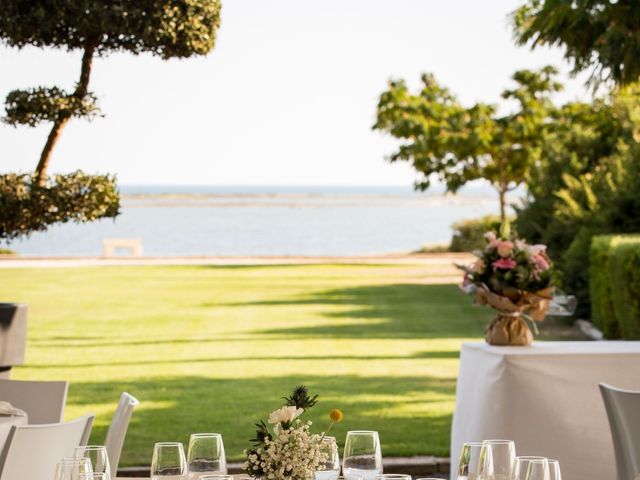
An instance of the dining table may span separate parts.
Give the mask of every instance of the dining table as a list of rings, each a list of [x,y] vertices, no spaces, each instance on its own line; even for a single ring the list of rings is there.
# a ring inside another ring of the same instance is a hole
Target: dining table
[[[0,415],[0,452],[2,451],[7,440],[12,426],[23,425],[28,425],[28,417],[27,413],[23,410],[17,409],[18,414],[10,415]]]
[[[451,480],[456,478],[458,459],[463,443],[481,441],[485,439],[513,439],[517,455],[539,455],[559,460],[563,478],[581,480],[613,480],[616,476],[613,444],[606,413],[599,389],[600,382],[624,389],[640,390],[640,341],[541,341],[529,346],[494,346],[479,342],[462,344],[451,438]]]

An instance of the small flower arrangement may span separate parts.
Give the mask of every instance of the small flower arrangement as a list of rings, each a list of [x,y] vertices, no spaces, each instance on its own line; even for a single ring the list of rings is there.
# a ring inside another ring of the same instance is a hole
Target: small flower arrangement
[[[467,293],[474,294],[477,303],[489,306],[499,311],[499,316],[487,327],[486,338],[488,343],[496,345],[529,345],[534,338],[523,319],[530,320],[537,331],[535,322],[543,320],[547,313],[554,291],[552,263],[546,252],[546,245],[531,245],[521,239],[511,237],[509,223],[505,222],[498,237],[493,231],[485,234],[487,245],[484,250],[474,253],[478,258],[473,265],[460,267],[466,272],[461,289]]]
[[[263,421],[256,424],[257,429],[256,438],[252,439],[253,447],[244,451],[246,458],[244,466],[244,472],[254,478],[261,478],[267,480],[314,480],[315,472],[323,469],[328,456],[322,445],[325,434],[314,434],[310,433],[311,421],[302,421],[300,417],[317,403],[317,395],[310,397],[305,386],[297,386],[289,397],[285,397],[286,404],[281,408],[272,412],[268,418],[268,423],[272,425],[272,433]],[[334,424],[342,420],[344,414],[339,410],[332,410],[329,415],[331,423],[327,432],[331,429]]]

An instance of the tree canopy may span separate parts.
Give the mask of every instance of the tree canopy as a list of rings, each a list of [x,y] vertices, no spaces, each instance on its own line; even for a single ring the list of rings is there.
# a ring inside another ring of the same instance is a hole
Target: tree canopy
[[[214,47],[220,20],[220,0],[16,0],[3,0],[0,4],[0,42],[19,49],[27,46],[83,51],[79,78],[72,92],[59,87],[38,87],[11,91],[7,96],[3,121],[12,126],[24,125],[34,127],[46,121],[53,124],[42,151],[33,176],[3,176],[4,187],[0,192],[0,202],[11,203],[20,197],[22,204],[36,209],[31,213],[21,206],[17,211],[25,216],[24,220],[3,218],[4,224],[0,225],[0,238],[9,238],[45,228],[52,223],[68,221],[89,221],[99,218],[115,216],[120,209],[114,176],[96,176],[93,182],[90,177],[80,173],[52,178],[46,176],[54,148],[64,128],[72,118],[92,119],[100,113],[96,96],[88,90],[93,58],[116,52],[126,52],[134,54],[148,53],[165,59],[190,57],[209,53]],[[73,198],[74,202],[84,202],[85,211],[80,212],[65,198]],[[45,214],[38,206],[49,205],[56,210],[56,215]],[[38,195],[42,201],[26,201],[23,195]],[[73,191],[83,191],[83,195],[72,196]],[[70,197],[63,194],[62,189],[68,189]],[[32,188],[27,188],[26,182],[33,182]]]
[[[610,79],[619,84],[628,84],[636,81],[640,76],[640,3],[636,0],[529,0],[512,14],[516,40],[521,44],[560,46],[565,47],[565,57],[573,64],[574,73],[590,70],[592,80]]]
[[[444,181],[448,190],[454,192],[467,182],[476,179],[486,179],[496,188],[500,197],[501,217],[505,218],[506,194],[527,179],[529,169],[539,157],[541,138],[553,106],[549,95],[563,87],[555,80],[556,70],[549,66],[537,71],[521,70],[512,75],[516,88],[504,90],[502,97],[516,105],[514,111],[505,115],[498,115],[496,106],[480,103],[465,108],[449,90],[438,84],[433,74],[422,75],[422,87],[418,93],[411,93],[404,80],[391,80],[387,91],[381,94],[377,109],[377,119],[373,129],[385,132],[402,141],[397,151],[389,156],[390,161],[409,161],[422,176],[415,186],[423,190],[429,187],[432,174]]]

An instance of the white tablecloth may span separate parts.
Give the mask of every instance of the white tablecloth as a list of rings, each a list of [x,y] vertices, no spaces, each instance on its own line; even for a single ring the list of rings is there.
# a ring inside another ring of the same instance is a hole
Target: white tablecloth
[[[479,441],[490,438],[513,439],[516,443],[516,452],[520,455],[539,455],[560,459],[563,480],[615,480],[615,462],[610,430],[598,386],[601,381],[622,388],[640,390],[640,342],[604,342],[536,342],[530,347],[496,347],[481,343],[466,343],[462,348],[451,439],[451,478],[455,479],[459,453],[464,441]]]
[[[4,447],[12,426],[17,425],[24,425],[28,424],[28,417],[25,411],[21,411],[22,414],[18,416],[4,416],[0,415],[0,453]]]

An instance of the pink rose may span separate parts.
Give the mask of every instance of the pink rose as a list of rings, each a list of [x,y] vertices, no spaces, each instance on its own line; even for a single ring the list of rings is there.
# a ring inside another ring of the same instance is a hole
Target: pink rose
[[[502,257],[505,258],[510,256],[513,250],[513,242],[506,240],[498,242],[497,249],[498,254]]]
[[[535,244],[537,245],[533,245],[530,247],[533,255],[544,253],[546,253],[546,245],[540,244]]]
[[[517,266],[517,262],[513,259],[507,258],[502,258],[493,262],[492,265],[494,269],[498,269],[509,270],[513,269]]]
[[[496,240],[496,236],[494,232],[493,231],[489,231],[484,234],[484,239],[485,237],[486,241],[490,243],[491,242]]]
[[[547,271],[550,267],[550,261],[544,252],[545,251],[541,251],[532,255],[531,259],[536,267],[540,271]]]

